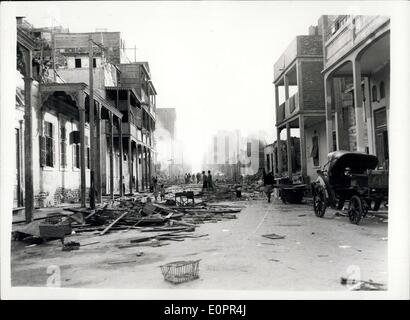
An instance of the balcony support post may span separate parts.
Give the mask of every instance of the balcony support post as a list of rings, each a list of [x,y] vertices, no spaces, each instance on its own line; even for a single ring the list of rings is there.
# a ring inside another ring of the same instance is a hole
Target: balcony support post
[[[365,152],[364,131],[365,127],[364,118],[364,112],[362,95],[361,82],[361,64],[358,58],[356,58],[352,61],[353,67],[353,73],[354,95],[355,112],[356,124],[356,133],[357,147],[357,151],[361,152]]]
[[[325,98],[326,120],[326,131],[327,149],[327,153],[334,151],[333,148],[333,138],[332,127],[333,123],[332,114],[333,99],[332,94],[332,83],[333,79],[331,75],[325,75],[324,84],[325,94]]]
[[[286,126],[286,130],[287,136],[286,134],[287,140],[287,160],[288,172],[289,178],[291,178],[293,170],[292,165],[292,159],[291,140],[291,132],[290,123],[287,123]]]

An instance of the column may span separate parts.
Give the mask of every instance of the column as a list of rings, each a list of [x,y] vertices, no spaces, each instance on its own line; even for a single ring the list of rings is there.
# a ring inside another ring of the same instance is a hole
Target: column
[[[145,168],[145,184],[147,189],[149,190],[149,185],[150,187],[149,180],[148,163],[148,158],[147,149],[148,148],[144,147],[144,154],[145,162],[144,160]]]
[[[132,171],[132,144],[131,133],[128,140],[128,159],[127,157],[128,162],[128,166],[129,182],[129,192],[132,193],[132,176],[133,172]]]
[[[27,224],[33,220],[34,201],[33,174],[33,144],[32,139],[33,135],[32,130],[32,115],[31,94],[32,80],[30,72],[28,76],[24,77],[25,97],[25,103],[24,126],[24,159],[25,193],[24,203],[25,209],[25,218]],[[29,54],[30,63],[30,71],[31,69],[31,54]]]
[[[284,77],[285,94],[285,101],[289,99],[289,89],[288,84],[289,86],[289,80],[287,74],[285,74]]]
[[[357,151],[361,152],[365,152],[364,137],[364,128],[365,124],[364,122],[363,105],[361,85],[361,66],[360,62],[357,58],[352,62],[353,66],[353,74],[354,96],[355,111],[356,125],[356,133],[357,147]]]
[[[366,114],[367,122],[366,120],[367,126],[367,133],[369,150],[369,154],[376,154],[375,150],[374,141],[373,119],[373,114],[370,101],[371,101],[370,94],[370,80],[367,76],[365,79],[364,86],[365,98],[364,96],[365,102]]]
[[[136,180],[135,189],[136,187],[136,192],[139,192],[139,181],[138,183],[139,177],[139,146],[140,145],[136,144],[136,177],[135,182]]]
[[[344,140],[346,140],[343,136],[344,132],[343,131],[343,122],[341,92],[341,87],[340,78],[334,78],[333,81],[333,91],[335,110],[335,122],[336,140],[337,150],[342,150],[346,149]],[[333,147],[333,142],[332,145]]]
[[[18,168],[19,172],[18,183],[18,205],[19,207],[24,206],[23,200],[24,198],[22,187],[23,183],[23,178],[24,172],[22,156],[24,151],[23,150],[23,120],[19,120],[19,131],[18,142],[19,146],[18,155]]]
[[[96,118],[96,135],[95,140],[96,160],[94,165],[95,171],[95,184],[97,192],[96,201],[99,203],[103,202],[102,201],[102,197],[101,170],[102,172],[101,165],[101,120],[101,104],[97,102],[97,106],[96,111],[97,111]]]
[[[109,116],[110,140],[109,142],[110,146],[110,196],[112,200],[114,197],[114,170],[113,165],[114,167],[114,161],[113,156],[114,158],[113,141],[113,116],[112,112],[109,112]]]
[[[80,166],[81,174],[80,172],[81,180],[80,193],[81,203],[81,207],[86,207],[86,165],[85,156],[86,152],[85,143],[85,100],[84,102],[85,96],[83,91],[79,91],[78,96],[80,119]]]
[[[280,175],[282,174],[282,169],[283,171],[282,164],[282,157],[281,146],[281,142],[280,138],[281,128],[277,127],[277,153],[278,169],[277,174]]]
[[[289,179],[292,175],[292,158],[290,132],[290,123],[287,123],[286,126],[286,130],[287,136],[286,134],[287,140],[287,161],[288,171]]]
[[[327,153],[329,153],[333,151],[333,146],[332,125],[332,108],[333,104],[332,93],[332,80],[333,78],[329,75],[325,75],[324,83],[325,89],[325,98],[326,120],[326,127],[327,149]]]
[[[90,198],[90,208],[95,209],[95,182],[95,174],[94,176],[95,170],[95,159],[96,161],[95,152],[95,125],[94,121],[95,103],[92,94],[93,90],[90,86],[89,107],[89,128],[90,150],[90,192],[89,194]]]
[[[152,164],[152,153],[151,149],[148,149],[148,160],[149,176],[149,183],[151,186],[152,180],[153,171]]]
[[[141,144],[141,186],[143,191],[145,188],[145,174],[144,165],[145,167],[144,160],[144,148]]]
[[[300,138],[300,146],[301,166],[301,173],[304,180],[307,176],[307,165],[306,148],[305,129],[304,120],[304,116],[300,114],[299,118]]]
[[[122,120],[121,118],[117,118],[118,122],[119,134],[119,147],[120,151],[119,172],[120,177],[119,181],[120,187],[120,194],[121,198],[124,194],[123,187],[123,146],[122,127]]]
[[[275,106],[276,114],[275,112],[276,118],[276,122],[278,122],[278,118],[279,110],[278,111],[279,105],[279,92],[278,87],[279,86],[275,85]]]

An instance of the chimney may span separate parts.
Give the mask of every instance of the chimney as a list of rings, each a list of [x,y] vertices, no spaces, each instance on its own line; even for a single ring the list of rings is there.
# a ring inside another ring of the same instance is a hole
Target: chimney
[[[308,30],[308,34],[311,35],[318,35],[318,30],[317,26],[310,26]]]
[[[18,16],[20,17],[16,17],[16,19],[17,25],[21,26],[23,23],[23,19],[26,17],[22,16]]]

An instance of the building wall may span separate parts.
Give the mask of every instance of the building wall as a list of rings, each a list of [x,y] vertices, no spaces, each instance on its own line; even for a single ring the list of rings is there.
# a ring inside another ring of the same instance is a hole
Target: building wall
[[[300,94],[299,103],[303,105],[303,110],[317,110],[319,109],[324,110],[324,87],[323,76],[321,72],[323,68],[323,62],[321,61],[313,62],[301,61],[302,77],[302,86]]]
[[[311,126],[305,126],[306,155],[307,165],[307,175],[310,179],[312,182],[317,176],[316,170],[323,166],[327,161],[327,151],[326,124],[324,120]],[[311,157],[312,147],[312,139],[315,130],[318,137],[319,151],[319,166],[317,167],[313,165],[313,158]]]
[[[120,57],[121,45],[120,32],[94,32],[92,33],[61,33],[55,34],[55,47],[58,53],[62,55],[77,53],[88,53],[89,43],[89,35],[91,35],[94,42],[104,45],[106,48],[105,55],[110,63],[116,64],[120,63]],[[98,47],[94,45],[95,51],[101,51]]]

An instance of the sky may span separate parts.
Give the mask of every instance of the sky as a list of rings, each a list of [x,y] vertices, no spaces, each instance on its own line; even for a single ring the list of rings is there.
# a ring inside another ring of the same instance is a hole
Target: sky
[[[271,144],[276,135],[274,124],[274,102],[273,65],[294,38],[298,35],[307,34],[309,25],[316,25],[321,14],[326,14],[324,2],[244,2],[240,1],[212,2],[201,1],[193,2],[168,2],[164,1],[144,2],[79,2],[16,2],[16,15],[23,16],[36,27],[59,25],[69,28],[70,32],[89,32],[99,28],[120,32],[128,48],[137,47],[136,55],[137,61],[149,61],[153,82],[158,92],[157,107],[177,108],[177,136],[185,146],[184,158],[196,167],[200,165],[203,153],[212,133],[220,129],[232,130],[239,129],[244,133],[262,130],[266,132],[266,142]],[[132,59],[134,54],[130,50],[129,54]]]

